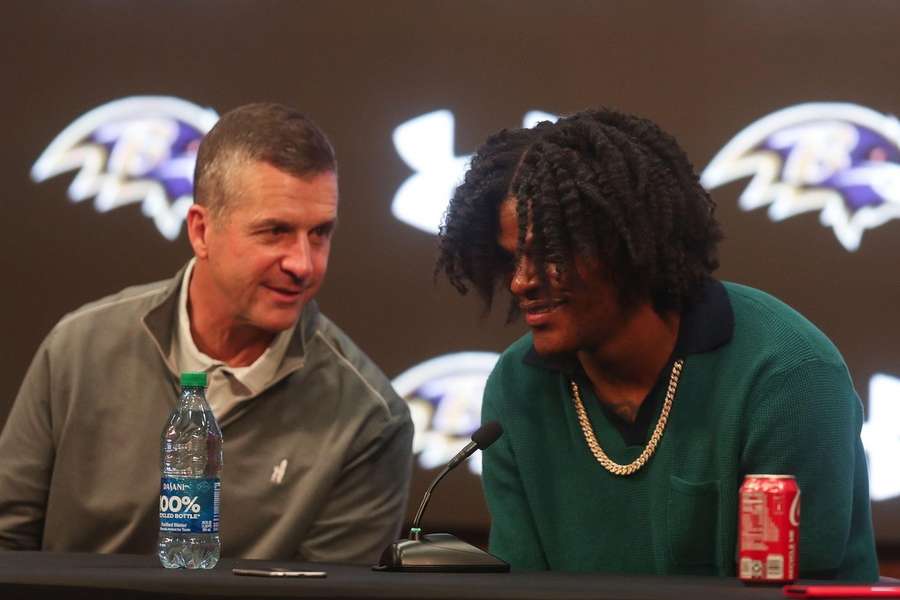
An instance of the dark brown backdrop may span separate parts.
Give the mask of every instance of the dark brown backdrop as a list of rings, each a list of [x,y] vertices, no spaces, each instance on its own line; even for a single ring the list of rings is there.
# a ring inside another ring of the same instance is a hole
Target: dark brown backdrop
[[[504,327],[498,314],[480,322],[475,302],[431,281],[435,239],[392,218],[389,208],[395,190],[411,173],[393,149],[392,129],[411,118],[438,109],[451,109],[456,117],[456,153],[468,154],[496,128],[518,125],[531,108],[563,113],[602,103],[648,116],[676,135],[701,170],[723,144],[748,123],[780,108],[808,101],[851,101],[884,113],[900,112],[898,92],[900,4],[885,0],[679,2],[434,1],[315,2],[264,0],[142,2],[137,0],[16,0],[6,3],[0,27],[3,144],[0,150],[3,270],[0,419],[2,423],[33,352],[56,320],[82,303],[131,284],[169,277],[190,255],[183,236],[173,244],[161,237],[135,204],[99,215],[89,201],[74,205],[64,197],[72,173],[36,185],[28,176],[32,163],[55,135],[85,111],[123,96],[152,94],[177,96],[220,112],[257,99],[286,102],[309,112],[333,138],[341,164],[341,224],[321,305],[392,377],[424,359],[460,350],[499,351],[522,332],[520,326]],[[773,224],[763,209],[744,213],[735,203],[747,180],[715,190],[728,240],[723,244],[721,277],[760,287],[792,304],[822,328],[844,352],[865,404],[869,379],[877,372],[900,377],[900,219],[865,233],[860,251],[848,253],[812,212]],[[434,499],[430,525],[481,530],[488,523],[474,476],[456,472]],[[874,506],[880,541],[900,543],[900,497]],[[412,495],[417,499],[428,479],[420,473]]]

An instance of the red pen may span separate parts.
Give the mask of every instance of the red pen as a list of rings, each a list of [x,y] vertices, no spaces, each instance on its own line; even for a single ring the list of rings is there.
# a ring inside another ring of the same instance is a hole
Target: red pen
[[[788,585],[783,587],[783,592],[786,597],[793,598],[871,598],[875,597],[884,598],[900,598],[900,586],[873,586],[855,585],[851,586],[833,585],[812,585],[808,586],[798,585]]]

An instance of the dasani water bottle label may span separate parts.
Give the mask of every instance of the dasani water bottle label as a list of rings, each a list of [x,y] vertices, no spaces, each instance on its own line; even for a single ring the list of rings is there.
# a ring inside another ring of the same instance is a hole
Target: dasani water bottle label
[[[220,493],[220,478],[194,478],[162,477],[161,482],[160,505],[160,531],[182,533],[219,533]]]

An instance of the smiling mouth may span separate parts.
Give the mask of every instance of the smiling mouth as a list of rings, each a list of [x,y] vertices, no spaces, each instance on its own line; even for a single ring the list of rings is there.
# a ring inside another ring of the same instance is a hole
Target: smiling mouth
[[[269,285],[266,285],[267,288],[279,294],[290,297],[299,296],[302,292],[302,290],[295,290],[284,288],[277,287]]]
[[[520,309],[527,315],[539,315],[548,313],[562,305],[565,304],[565,300],[557,299],[552,300],[542,301],[533,301],[520,303]]]

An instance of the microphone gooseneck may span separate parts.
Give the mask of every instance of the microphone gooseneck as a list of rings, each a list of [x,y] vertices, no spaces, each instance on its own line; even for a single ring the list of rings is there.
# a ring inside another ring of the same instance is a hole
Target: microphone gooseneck
[[[484,450],[495,442],[502,434],[502,428],[497,421],[492,421],[485,424],[473,433],[471,442],[452,458],[441,472],[432,482],[424,495],[412,524],[409,535],[409,540],[419,540],[421,531],[419,526],[423,512],[431,496],[433,490],[446,474],[463,462],[477,450]]]

